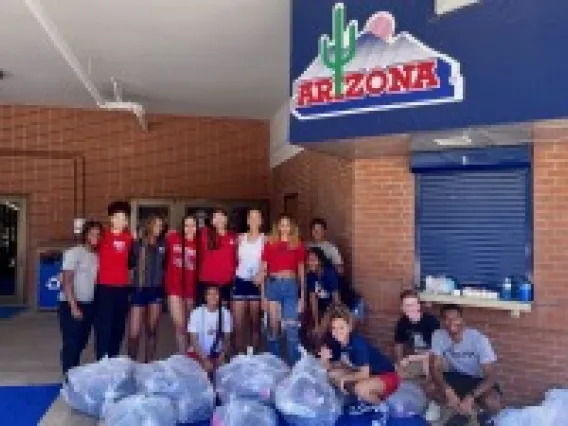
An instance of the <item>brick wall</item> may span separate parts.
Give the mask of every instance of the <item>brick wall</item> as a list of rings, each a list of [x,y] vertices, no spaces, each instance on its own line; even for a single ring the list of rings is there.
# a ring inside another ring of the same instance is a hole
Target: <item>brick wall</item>
[[[350,224],[352,220],[352,194],[353,180],[352,165],[350,161],[311,151],[304,151],[291,159],[273,169],[271,176],[271,213],[275,217],[284,211],[284,195],[298,193],[298,221],[300,225],[303,239],[309,239],[309,223],[312,217],[324,217],[328,222],[328,235],[341,249],[345,253],[347,262],[350,262],[352,236]]]
[[[33,271],[32,254],[39,243],[47,240],[70,238],[74,213],[74,157],[83,156],[86,162],[85,186],[86,192],[86,212],[88,217],[104,219],[108,202],[117,198],[186,197],[223,199],[268,199],[268,144],[269,138],[268,123],[254,120],[234,119],[192,118],[161,115],[149,116],[150,133],[142,133],[132,115],[124,113],[55,108],[0,106],[0,176],[2,183],[0,194],[26,196],[28,200],[28,295],[33,290]],[[79,189],[82,185],[81,161],[79,162]],[[78,191],[78,206],[82,205],[82,191]]]
[[[393,325],[398,313],[398,294],[402,287],[411,285],[414,271],[414,195],[413,177],[408,169],[408,159],[404,156],[390,156],[369,160],[337,160],[306,152],[275,169],[273,176],[273,195],[281,188],[296,188],[305,204],[301,207],[305,223],[312,213],[307,200],[318,199],[317,192],[328,193],[338,186],[339,177],[330,171],[330,164],[335,161],[341,163],[344,174],[340,184],[342,197],[337,200],[340,209],[319,210],[319,213],[338,226],[345,222],[348,229],[334,229],[332,235],[343,235],[352,240],[342,244],[352,248],[351,256],[354,282],[369,302],[371,312],[364,331],[386,350],[392,350]],[[565,123],[537,124],[534,130],[534,260],[536,304],[532,312],[515,319],[505,312],[476,309],[466,309],[465,316],[467,321],[490,336],[500,358],[500,379],[506,391],[508,402],[525,404],[540,401],[545,390],[555,386],[568,386],[568,288],[565,281],[568,276],[568,127]],[[340,212],[351,209],[351,221]],[[311,182],[318,181],[318,187],[297,182]]]

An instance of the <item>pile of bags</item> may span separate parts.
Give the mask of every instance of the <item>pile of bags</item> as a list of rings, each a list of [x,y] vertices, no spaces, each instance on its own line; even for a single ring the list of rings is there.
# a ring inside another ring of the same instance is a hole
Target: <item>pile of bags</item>
[[[72,369],[68,375],[68,382],[62,387],[62,395],[67,404],[78,411],[91,416],[104,419],[105,426],[174,426],[179,423],[192,423],[208,420],[213,412],[215,401],[215,393],[206,373],[198,363],[184,356],[173,356],[166,360],[140,365],[122,357],[110,359],[104,359],[99,362]]]
[[[215,409],[216,395],[206,373],[196,361],[184,356],[175,355],[165,360],[147,364],[138,364],[124,357],[109,359],[72,369],[62,390],[63,398],[72,408],[94,417],[103,419],[105,426],[171,426],[209,421],[213,415],[212,426],[277,426],[279,413],[290,426],[334,426],[344,411],[344,396],[330,384],[327,373],[318,360],[302,349],[302,357],[291,370],[282,360],[270,354],[236,356],[230,363],[219,368],[215,376],[216,391],[223,405]],[[387,411],[390,418],[408,418],[424,412],[428,401],[419,386],[403,382],[399,389],[386,401]],[[550,394],[548,406],[561,410],[560,400],[567,404],[567,395]],[[539,421],[540,426],[560,426],[555,423]],[[523,425],[509,422],[506,417],[502,426]]]
[[[507,409],[502,411],[495,420],[496,426],[565,426],[568,422],[568,389],[556,389],[548,391],[545,395],[545,398],[541,405],[517,409]]]

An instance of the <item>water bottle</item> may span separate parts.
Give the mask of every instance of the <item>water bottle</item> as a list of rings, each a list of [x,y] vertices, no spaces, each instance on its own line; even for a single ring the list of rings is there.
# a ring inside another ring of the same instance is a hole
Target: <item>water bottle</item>
[[[501,292],[501,299],[504,300],[508,301],[512,299],[512,281],[511,277],[506,277],[502,285]]]
[[[519,287],[519,301],[522,302],[527,303],[532,302],[533,298],[533,287],[529,280],[523,280]]]

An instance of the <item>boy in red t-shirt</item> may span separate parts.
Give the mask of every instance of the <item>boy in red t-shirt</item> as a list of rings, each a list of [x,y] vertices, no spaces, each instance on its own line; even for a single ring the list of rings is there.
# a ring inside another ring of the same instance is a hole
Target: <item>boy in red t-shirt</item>
[[[95,307],[94,329],[95,335],[95,350],[97,361],[105,356],[112,357],[119,355],[122,342],[124,336],[129,307],[130,286],[129,267],[129,253],[134,239],[127,228],[130,214],[130,205],[123,201],[112,202],[108,207],[108,212],[110,227],[104,230],[99,246],[99,269],[94,301]]]

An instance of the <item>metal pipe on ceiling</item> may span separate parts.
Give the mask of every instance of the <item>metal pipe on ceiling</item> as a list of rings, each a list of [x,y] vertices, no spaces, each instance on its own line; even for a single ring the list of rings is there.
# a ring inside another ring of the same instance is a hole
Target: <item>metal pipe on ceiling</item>
[[[103,96],[85,71],[65,40],[41,4],[35,0],[24,0],[30,12],[41,26],[44,30],[56,49],[57,49],[72,69],[78,78],[93,98],[99,108],[105,103]]]

